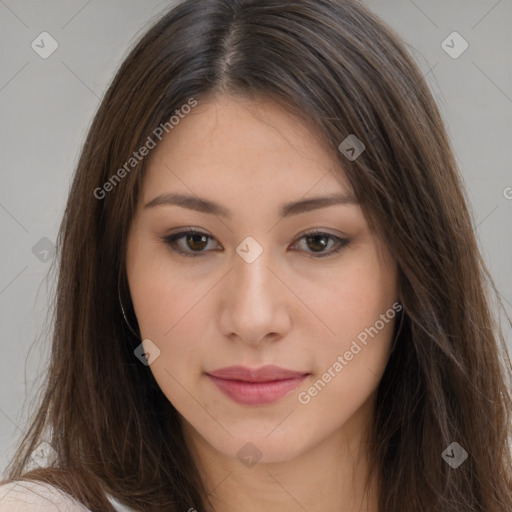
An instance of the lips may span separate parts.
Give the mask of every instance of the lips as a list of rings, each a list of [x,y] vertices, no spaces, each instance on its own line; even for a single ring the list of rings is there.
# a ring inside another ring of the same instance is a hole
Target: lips
[[[271,365],[255,369],[239,366],[233,366],[212,371],[207,373],[210,379],[222,393],[239,404],[250,405],[260,405],[272,403],[288,394],[302,382],[310,374],[303,372],[290,370]]]
[[[208,372],[209,375],[223,379],[234,380],[249,382],[269,382],[279,380],[289,379],[301,377],[307,374],[307,372],[294,371],[271,365],[267,365],[256,369],[240,366],[232,366]]]

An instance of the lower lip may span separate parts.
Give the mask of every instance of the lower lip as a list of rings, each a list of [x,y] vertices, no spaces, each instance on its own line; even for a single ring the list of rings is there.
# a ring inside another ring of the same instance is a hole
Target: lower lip
[[[294,389],[305,379],[307,375],[286,379],[267,382],[249,382],[224,379],[208,375],[215,385],[226,395],[237,403],[248,405],[258,405],[271,403],[276,401],[290,392]]]

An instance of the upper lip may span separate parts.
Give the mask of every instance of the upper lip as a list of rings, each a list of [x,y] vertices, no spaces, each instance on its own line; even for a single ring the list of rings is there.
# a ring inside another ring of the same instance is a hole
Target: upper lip
[[[231,380],[237,380],[249,382],[267,382],[300,377],[306,375],[307,372],[294,371],[271,365],[267,365],[259,368],[250,368],[242,366],[231,366],[207,372],[209,375],[220,378]]]

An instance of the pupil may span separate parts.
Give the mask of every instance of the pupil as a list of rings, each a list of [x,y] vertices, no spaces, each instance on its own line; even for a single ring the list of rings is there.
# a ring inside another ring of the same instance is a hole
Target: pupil
[[[192,240],[192,244],[194,244],[199,243],[199,244],[203,243],[203,245],[199,247],[195,247],[189,244],[189,247],[193,249],[203,249],[206,244],[207,240],[206,241],[207,237],[206,235],[198,234],[193,234],[188,236],[187,242],[191,240]]]
[[[319,252],[324,249],[327,244],[325,243],[326,237],[322,235],[317,235],[313,236],[307,236],[308,242],[313,241],[313,245],[317,245],[317,246],[320,250]],[[317,243],[314,242],[319,240],[317,239],[323,240],[323,242]],[[310,245],[310,246],[316,253],[316,249]]]

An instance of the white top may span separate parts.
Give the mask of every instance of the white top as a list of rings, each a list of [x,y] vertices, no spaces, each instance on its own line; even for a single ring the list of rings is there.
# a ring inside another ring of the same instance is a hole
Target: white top
[[[0,486],[0,512],[91,512],[90,510],[66,493],[49,484],[40,482],[24,481],[15,481]],[[107,496],[110,502],[117,512],[134,512],[132,509],[120,504],[111,496]]]

